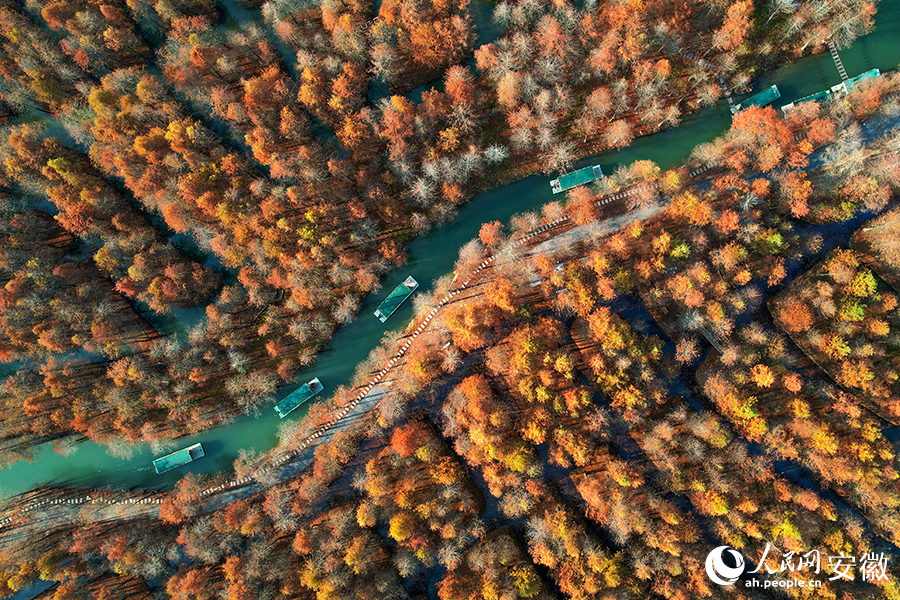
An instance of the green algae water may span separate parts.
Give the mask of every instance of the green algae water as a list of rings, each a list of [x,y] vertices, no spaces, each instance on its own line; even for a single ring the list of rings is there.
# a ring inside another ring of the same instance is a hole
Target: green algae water
[[[248,416],[200,435],[177,439],[166,450],[154,454],[147,444],[132,444],[128,458],[112,456],[105,447],[89,441],[77,445],[74,452],[66,457],[55,452],[50,444],[37,448],[33,462],[18,462],[0,474],[0,497],[8,497],[46,483],[95,487],[163,489],[188,472],[200,473],[230,468],[240,449],[268,450],[275,445],[280,420],[271,406],[263,406],[258,416]],[[340,330],[313,366],[300,373],[293,384],[280,390],[275,400],[279,400],[313,377],[319,377],[325,389],[317,398],[327,398],[337,386],[349,384],[356,367],[381,340],[386,331],[402,329],[412,318],[412,302],[405,302],[384,325],[372,313],[387,294],[411,274],[426,290],[432,282],[453,269],[458,248],[476,236],[482,223],[495,220],[507,222],[513,214],[533,210],[554,199],[547,176],[533,176],[480,194],[460,209],[455,221],[416,238],[408,247],[409,263],[385,277],[381,292],[368,296],[356,321]],[[665,170],[684,161],[696,145],[713,140],[730,126],[731,114],[724,99],[718,105],[686,116],[678,127],[638,139],[621,151],[603,153],[583,159],[577,166],[599,163],[607,174],[636,160],[651,160]],[[896,69],[900,58],[900,2],[881,2],[874,32],[840,52],[850,77],[876,67],[884,71]],[[753,94],[776,83],[782,94],[776,108],[841,82],[838,72],[827,51],[784,66],[754,83]],[[188,466],[157,476],[151,463],[156,456],[200,442],[207,455]],[[302,418],[309,406],[303,406],[292,413],[286,420]]]

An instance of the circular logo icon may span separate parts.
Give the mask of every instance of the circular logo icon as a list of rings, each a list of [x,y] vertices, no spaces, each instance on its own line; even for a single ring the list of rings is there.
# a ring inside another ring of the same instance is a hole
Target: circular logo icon
[[[734,584],[743,572],[745,567],[743,556],[739,553],[728,546],[720,546],[711,551],[707,556],[705,566],[708,577],[715,583],[719,585],[725,586]],[[736,563],[737,567],[731,567],[725,564],[723,554],[727,550]]]

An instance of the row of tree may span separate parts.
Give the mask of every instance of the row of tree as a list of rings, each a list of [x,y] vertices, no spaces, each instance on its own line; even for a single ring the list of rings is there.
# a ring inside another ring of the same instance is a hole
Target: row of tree
[[[779,7],[765,25],[748,20],[749,2],[729,9],[702,3],[675,8],[666,4],[587,6],[500,3],[494,12],[502,37],[475,50],[474,6],[466,1],[421,3],[392,1],[381,4],[377,17],[366,3],[329,1],[319,8],[273,0],[261,8],[264,24],[227,28],[215,3],[162,0],[115,6],[87,0],[64,0],[0,6],[2,97],[21,116],[33,108],[51,112],[62,121],[84,155],[27,125],[7,134],[6,168],[16,184],[53,201],[58,222],[78,236],[103,274],[113,279],[120,294],[147,305],[152,313],[203,303],[218,285],[218,275],[189,258],[167,239],[168,231],[188,235],[236,276],[206,310],[206,319],[180,340],[166,338],[138,349],[130,332],[113,344],[109,324],[81,314],[47,322],[45,312],[15,314],[19,353],[36,340],[37,354],[100,346],[116,364],[59,361],[54,369],[109,373],[78,392],[76,406],[92,419],[57,420],[93,437],[157,438],[204,428],[268,401],[275,387],[309,362],[334,331],[354,317],[363,294],[377,289],[379,276],[404,260],[402,248],[411,235],[445,219],[485,181],[484,175],[540,161],[546,169],[565,168],[576,152],[569,140],[582,137],[622,146],[635,134],[676,122],[680,113],[717,96],[708,74],[677,57],[674,50],[713,43],[717,68],[734,74],[770,46],[782,54],[801,50],[804,33],[772,28],[799,20],[830,31],[843,16],[854,23],[850,37],[872,26],[867,2],[851,2],[816,12],[806,7]],[[474,349],[482,340],[465,332],[490,333],[490,325],[513,309],[510,281],[497,281],[485,306],[453,308],[450,317],[458,349]],[[406,376],[413,387],[435,376],[443,358],[421,351]],[[442,77],[418,96],[383,96],[371,73],[397,94]],[[55,406],[44,389],[39,407]],[[276,39],[291,50],[283,58],[274,43]],[[461,64],[474,52],[476,68]],[[42,378],[36,365],[29,378]]]
[[[239,476],[254,472],[267,488],[250,498],[205,500],[201,479],[185,477],[162,505],[159,522],[121,522],[89,527],[73,536],[66,529],[4,547],[2,566],[7,588],[16,590],[39,576],[64,579],[114,572],[163,582],[172,597],[405,597],[421,593],[449,600],[466,595],[533,599],[557,591],[569,598],[760,598],[754,588],[712,586],[702,563],[712,546],[738,548],[762,576],[783,580],[810,579],[813,565],[798,563],[810,550],[819,550],[821,578],[837,574],[828,556],[861,558],[891,551],[898,494],[894,452],[884,435],[886,423],[837,375],[837,388],[774,328],[762,307],[769,288],[781,289],[772,304],[776,324],[788,328],[777,308],[783,300],[802,300],[813,274],[821,274],[835,308],[822,335],[871,335],[857,320],[841,325],[839,303],[883,312],[891,291],[850,251],[837,250],[786,286],[779,283],[804,267],[796,255],[820,253],[823,241],[797,239],[800,224],[781,187],[794,176],[810,183],[810,197],[829,193],[816,174],[800,170],[821,140],[802,139],[805,119],[826,119],[824,108],[807,107],[782,122],[769,110],[750,110],[719,143],[731,156],[699,184],[641,163],[619,178],[643,179],[652,193],[635,195],[638,205],[670,199],[667,209],[596,243],[589,221],[598,215],[593,192],[575,191],[569,199],[573,244],[510,245],[502,225],[490,222],[460,254],[459,269],[480,265],[489,251],[497,258],[431,322],[391,374],[393,388],[373,414],[347,425],[315,449],[311,468],[284,482],[263,471],[264,461],[245,454],[236,464]],[[836,579],[817,589],[789,588],[790,597],[896,599],[894,566],[883,577]],[[169,349],[173,356],[203,351],[222,361],[210,339],[219,339],[244,321],[238,288],[228,287],[210,310],[210,334],[194,334],[195,349]],[[106,375],[128,387],[143,368],[135,355],[114,363]],[[702,349],[715,349],[697,372],[696,398],[685,388]],[[359,374],[393,355],[398,340],[392,337]],[[518,216],[512,228],[531,227],[538,217]],[[564,208],[551,204],[543,213],[555,220]],[[888,215],[864,227],[893,224]],[[350,390],[340,390],[339,405],[354,396]],[[425,416],[404,416],[410,403]],[[794,476],[800,466],[808,468],[808,479]],[[682,317],[695,310],[701,325]],[[772,281],[779,260],[784,273]],[[733,325],[713,327],[727,316]],[[662,334],[645,321],[655,318]],[[873,253],[875,265],[889,259]],[[506,528],[489,532],[493,521]]]
[[[219,285],[219,274],[194,262],[167,239],[107,181],[98,174],[84,155],[63,145],[57,138],[46,135],[33,125],[22,125],[11,129],[3,145],[2,156],[6,173],[23,188],[44,194],[56,207],[55,220],[68,231],[97,248],[93,258],[97,267],[115,281],[117,289],[131,297],[146,303],[154,312],[164,314],[174,306],[191,307],[205,301]]]

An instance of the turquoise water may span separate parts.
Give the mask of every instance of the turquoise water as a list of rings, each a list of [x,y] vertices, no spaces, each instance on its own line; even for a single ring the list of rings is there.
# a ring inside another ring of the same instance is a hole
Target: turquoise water
[[[296,383],[279,391],[277,401],[316,375],[326,388],[317,398],[327,398],[337,386],[348,384],[356,367],[380,341],[386,331],[402,329],[412,317],[412,303],[408,301],[383,325],[371,312],[408,275],[413,275],[426,291],[437,278],[453,270],[458,248],[477,235],[482,223],[494,220],[505,222],[514,214],[536,209],[552,199],[548,177],[533,176],[480,194],[463,207],[454,222],[418,237],[408,246],[409,263],[385,277],[381,291],[367,298],[356,321],[340,330],[313,366],[297,375]],[[264,451],[275,445],[279,421],[271,406],[266,406],[257,417],[248,416],[198,436],[182,438],[168,447],[168,451],[198,442],[203,443],[207,456],[183,469],[156,476],[150,460],[166,452],[153,453],[146,444],[133,445],[127,458],[110,456],[106,447],[88,441],[78,445],[74,453],[65,457],[54,452],[50,444],[37,449],[34,462],[21,462],[0,473],[0,498],[47,483],[93,486],[165,488],[187,472],[207,472],[229,468],[240,448]],[[607,174],[636,160],[652,160],[664,169],[682,163],[696,145],[712,140],[730,126],[730,113],[724,100],[717,105],[685,117],[679,127],[635,140],[628,148],[584,158],[578,166],[599,163]],[[840,53],[850,77],[869,69],[894,70],[900,61],[900,44],[896,43],[900,30],[900,3],[882,2],[874,32]],[[777,107],[839,83],[838,73],[828,53],[797,60],[754,83],[754,92],[776,83],[783,94]],[[300,418],[305,412],[303,407],[293,412],[287,420]]]

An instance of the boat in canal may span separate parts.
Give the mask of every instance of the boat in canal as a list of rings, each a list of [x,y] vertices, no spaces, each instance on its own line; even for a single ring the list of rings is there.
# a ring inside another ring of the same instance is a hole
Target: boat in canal
[[[751,106],[765,106],[782,97],[777,85],[773,85],[748,98],[732,108],[732,113],[736,113]]]
[[[291,412],[323,390],[323,387],[317,376],[281,400],[274,408],[279,417],[283,419]]]
[[[573,172],[562,175],[558,179],[551,180],[550,185],[554,194],[563,192],[567,190],[599,179],[603,177],[602,168],[598,165],[586,167]]]
[[[410,262],[416,264],[416,276],[434,280],[453,271],[458,248],[476,236],[483,222],[497,220],[506,224],[514,214],[539,210],[547,201],[548,177],[530,177],[482,192],[463,207],[458,218],[414,239],[407,250]],[[54,451],[54,443],[47,443],[34,448],[33,461],[20,460],[0,471],[0,499],[7,499],[53,481],[68,481],[75,485],[117,488],[138,488],[146,485],[146,471],[135,466],[146,467],[154,457],[146,447],[127,461],[109,454],[107,446],[90,440],[80,443],[78,452],[73,455],[64,455]],[[636,138],[629,146],[587,160],[586,164],[627,165],[638,160],[651,160],[664,169],[672,168],[687,160],[696,146],[709,141],[731,127],[731,114],[720,105],[686,115],[679,125],[651,135]],[[384,326],[363,317],[340,329],[329,344],[330,351],[318,355],[316,370],[334,386],[351,384],[356,365],[381,342]],[[900,2],[881,2],[875,18],[876,30],[841,51],[850,73],[861,73],[878,67],[883,72],[900,64]],[[831,56],[825,51],[786,65],[765,76],[761,90],[777,82],[785,103],[828,89],[841,79],[824,84],[822,73],[837,76]],[[215,444],[215,455],[236,455],[241,448],[270,449],[277,437],[278,424],[283,423],[273,412],[262,418],[244,416],[205,434],[203,447]],[[201,461],[190,464],[190,470],[216,472],[221,466],[220,461]],[[6,375],[0,362],[0,378]],[[315,403],[321,394],[307,402]]]
[[[153,460],[153,464],[157,474],[160,474],[170,470],[187,464],[205,456],[205,452],[201,443],[198,443]]]
[[[833,94],[830,90],[824,90],[810,95],[785,105],[780,108],[785,113],[789,112],[801,103],[813,101],[820,103],[820,104],[830,100]]]
[[[793,109],[798,105],[804,102],[814,101],[822,103],[830,100],[836,95],[847,93],[851,90],[857,87],[862,83],[879,77],[881,74],[880,70],[876,68],[865,72],[844,82],[836,85],[827,90],[821,91],[805,97],[783,106],[781,110],[786,113]]]
[[[880,70],[876,68],[865,72],[836,85],[831,88],[831,93],[848,93],[863,83],[877,78],[881,75]]]
[[[408,276],[402,283],[398,285],[382,303],[378,307],[373,314],[383,323],[394,313],[405,300],[415,292],[418,287],[418,283],[412,276]]]

